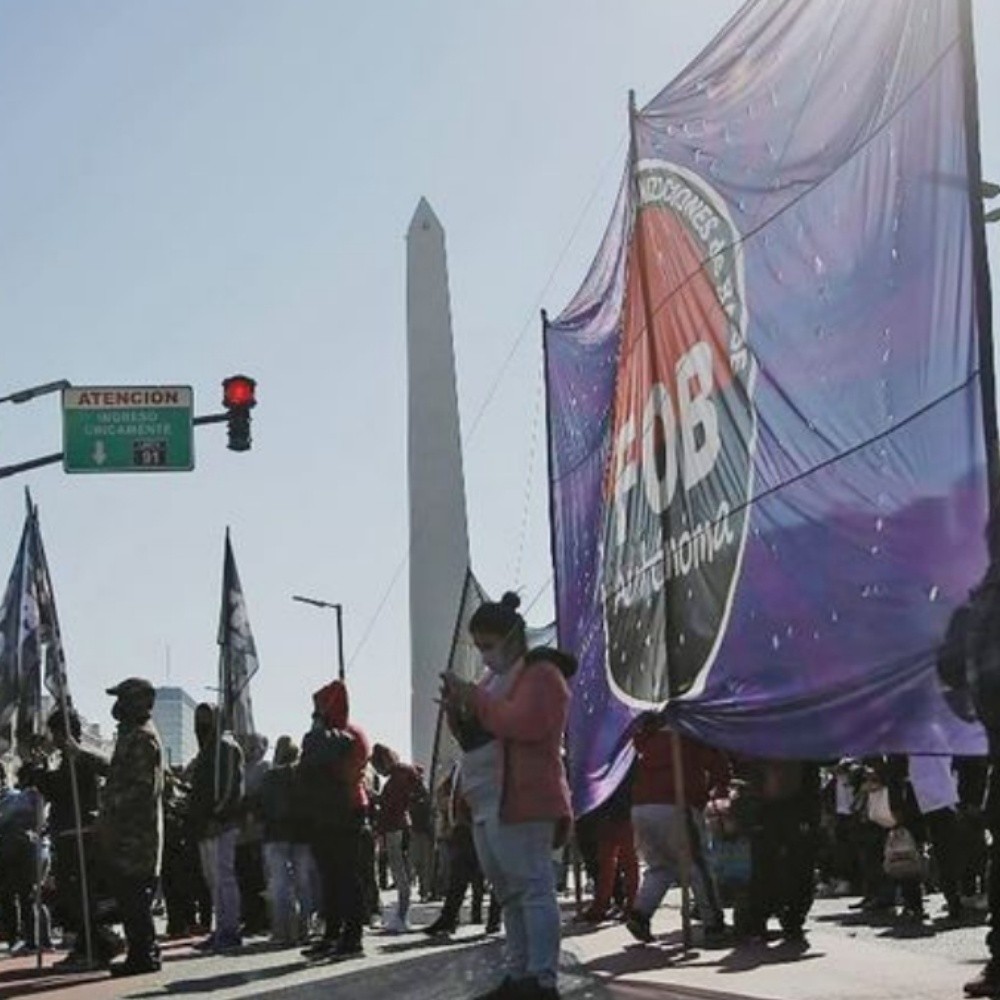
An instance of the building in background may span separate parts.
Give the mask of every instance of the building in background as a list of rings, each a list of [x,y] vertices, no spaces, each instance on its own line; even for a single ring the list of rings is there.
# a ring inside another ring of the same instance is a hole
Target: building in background
[[[196,755],[198,749],[194,726],[194,717],[196,705],[195,699],[180,687],[161,687],[156,689],[156,699],[153,711],[153,719],[161,738],[164,751],[165,762],[168,766],[185,765]]]

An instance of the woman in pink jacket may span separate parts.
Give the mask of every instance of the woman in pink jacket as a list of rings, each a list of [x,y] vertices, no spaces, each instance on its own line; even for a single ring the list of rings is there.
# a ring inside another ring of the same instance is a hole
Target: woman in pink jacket
[[[488,673],[478,685],[445,674],[443,696],[452,729],[465,752],[462,768],[462,792],[472,811],[475,844],[484,873],[492,884],[502,905],[507,938],[508,975],[501,984],[478,1000],[547,1000],[558,997],[557,979],[560,944],[560,919],[552,855],[553,847],[567,831],[571,814],[569,795],[562,759],[562,739],[566,724],[570,694],[567,679],[575,665],[563,654],[547,650],[527,651],[525,623],[518,611],[519,597],[508,593],[499,603],[484,603],[471,618],[470,631]]]

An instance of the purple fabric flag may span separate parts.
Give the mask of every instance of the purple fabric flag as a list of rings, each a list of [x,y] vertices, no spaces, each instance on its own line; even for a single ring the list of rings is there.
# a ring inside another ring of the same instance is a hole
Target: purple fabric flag
[[[634,144],[612,221],[584,286],[546,332],[553,535],[560,643],[581,658],[568,737],[576,813],[590,811],[612,791],[630,764],[628,728],[637,711],[662,708],[690,736],[744,754],[817,760],[871,752],[976,753],[984,751],[983,731],[954,707],[938,676],[936,658],[950,618],[985,571],[988,506],[987,436],[995,447],[994,415],[982,403],[992,389],[988,284],[972,193],[979,185],[969,8],[963,0],[845,0],[841,4],[762,0],[748,4],[696,61],[634,118]]]

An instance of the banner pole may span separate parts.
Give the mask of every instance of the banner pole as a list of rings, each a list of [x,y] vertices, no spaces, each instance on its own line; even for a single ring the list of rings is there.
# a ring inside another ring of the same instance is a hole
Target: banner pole
[[[89,878],[87,870],[83,830],[82,813],[76,761],[74,753],[68,753],[68,760],[75,829],[75,838],[79,867],[82,917],[86,958],[88,966],[93,965],[94,959],[90,905]],[[66,694],[65,683],[60,683],[60,704],[67,738],[71,737],[69,720],[68,701]]]
[[[37,571],[42,572],[50,601],[52,639],[56,645],[54,651],[51,641],[46,650],[46,657],[56,655],[58,675],[58,701],[63,720],[64,735],[68,741],[71,735],[69,703],[63,646],[47,559],[41,538],[37,508],[29,496],[37,561]],[[87,965],[92,965],[94,960],[92,927],[91,920],[89,882],[83,833],[82,811],[75,754],[67,753],[75,832],[74,836],[80,874],[81,907]]]
[[[227,709],[230,699],[228,684],[231,672],[228,661],[228,630],[224,631],[220,625],[220,649],[218,673],[217,701],[215,743],[213,816],[218,807],[221,790],[221,758],[222,736],[226,721]],[[225,540],[221,614],[220,622],[226,622],[228,613],[227,605],[229,585],[228,570],[231,555],[230,532],[227,525]]]
[[[41,937],[42,921],[42,882],[43,870],[42,843],[44,820],[44,801],[38,790],[34,789],[36,816],[35,871],[34,914],[34,939],[36,951],[36,970],[41,971],[43,964],[43,953]]]
[[[984,214],[978,93],[973,13],[971,0],[961,0],[959,7],[960,38],[962,47],[965,126],[975,306],[979,338],[978,347],[991,522],[989,540],[991,560],[1000,560],[1000,526],[995,523],[1000,512],[1000,435],[997,416],[995,360],[992,327],[992,294]]]
[[[693,941],[690,910],[692,853],[690,832],[687,820],[687,805],[683,763],[683,746],[679,732],[671,726],[671,751],[677,808],[679,816],[681,855],[679,862],[682,902],[682,934],[684,953],[691,952]],[[647,338],[655,337],[655,312],[651,298],[648,277],[648,257],[645,236],[641,221],[641,192],[638,179],[638,149],[636,128],[637,116],[635,90],[629,92],[630,170],[635,201],[633,214],[637,272]],[[668,697],[672,700],[676,693],[668,650],[666,660]],[[668,615],[664,613],[664,645],[667,645]],[[663,597],[665,606],[667,601],[666,581],[664,581]]]

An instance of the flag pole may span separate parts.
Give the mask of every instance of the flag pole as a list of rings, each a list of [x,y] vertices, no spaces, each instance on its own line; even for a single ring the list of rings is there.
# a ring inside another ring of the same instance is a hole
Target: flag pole
[[[37,788],[32,790],[34,792],[36,820],[35,865],[34,920],[34,938],[36,950],[36,969],[41,971],[43,964],[43,954],[41,938],[42,920],[42,886],[43,866],[42,843],[44,820],[44,801]]]
[[[959,7],[959,22],[963,61],[963,87],[967,167],[975,309],[979,336],[978,345],[984,433],[991,522],[995,522],[1000,512],[1000,444],[996,396],[996,370],[992,323],[992,294],[982,192],[982,165],[977,71],[973,13],[971,0],[961,0]],[[992,560],[1000,560],[1000,540],[997,530],[989,532],[989,555]]]
[[[43,957],[41,944],[42,880],[43,869],[42,848],[44,821],[44,801],[36,786],[33,790],[35,810],[35,848],[34,855],[35,869],[33,901],[33,925],[36,954],[36,970],[42,971]],[[37,552],[34,543],[36,532],[36,521],[35,508],[29,488],[25,487],[28,538],[26,555],[22,569],[22,584],[21,589],[22,601],[27,593],[30,581],[34,588],[37,603]],[[37,684],[38,688],[34,709],[34,717],[31,721],[32,737],[38,736],[41,725],[41,694],[42,680],[41,649],[38,631],[35,632],[35,642],[39,657]],[[17,641],[18,657],[23,647],[23,637],[19,635]]]
[[[213,814],[218,807],[221,790],[221,769],[222,735],[226,720],[225,717],[228,698],[227,678],[228,672],[226,668],[227,647],[223,641],[220,645],[217,697],[217,708],[215,744],[214,781],[215,793],[213,807]],[[230,553],[230,530],[227,525],[225,538],[221,614],[223,622],[227,613],[227,570]],[[220,630],[220,639],[226,634]]]
[[[691,891],[692,844],[687,818],[687,802],[683,761],[683,746],[680,734],[675,727],[670,726],[671,752],[677,809],[679,816],[681,854],[679,868],[682,896],[682,937],[685,954],[692,949],[692,932],[690,908]],[[645,236],[640,219],[641,195],[638,179],[637,109],[635,91],[629,91],[628,111],[630,136],[630,170],[635,201],[634,212],[634,229],[637,272],[647,338],[654,337],[655,312],[651,297],[648,276],[648,257]],[[668,697],[672,699],[677,694],[667,651],[667,681]],[[667,642],[668,616],[664,613],[664,646]],[[666,581],[664,581],[664,605],[667,598]]]
[[[87,964],[92,965],[94,961],[93,942],[90,907],[89,881],[83,831],[82,812],[78,777],[74,752],[68,752],[68,758],[71,792],[74,814],[74,830],[80,875],[81,903],[85,950]],[[65,683],[59,683],[59,700],[67,739],[71,738],[69,706]]]
[[[80,876],[81,905],[86,959],[89,966],[94,962],[89,885],[84,840],[81,802],[75,753],[69,752],[68,762],[74,822],[74,829]],[[51,579],[38,524],[38,511],[28,496],[31,507],[32,529],[39,566],[46,582],[50,600],[52,635],[50,639],[55,641],[58,677],[58,698],[64,726],[64,735],[68,741],[71,737],[69,705],[61,637],[51,585]],[[46,654],[52,655],[51,642]]]

